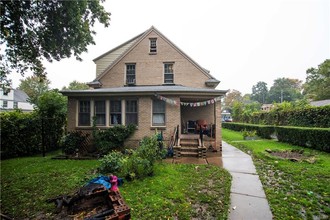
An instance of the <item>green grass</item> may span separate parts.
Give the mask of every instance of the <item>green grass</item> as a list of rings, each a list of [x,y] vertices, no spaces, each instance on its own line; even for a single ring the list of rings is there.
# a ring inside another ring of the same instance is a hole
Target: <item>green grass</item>
[[[36,157],[29,157],[13,159],[1,161],[1,212],[20,219],[26,218],[34,219],[40,212],[47,213],[51,213],[54,209],[54,204],[50,203],[45,203],[47,199],[63,194],[71,194],[88,179],[92,176],[91,170],[96,168],[98,166],[99,162],[95,160],[52,160],[50,155],[45,158],[40,156]]]
[[[328,153],[290,145],[272,140],[242,141],[243,137],[241,133],[223,129],[222,135],[226,142],[235,146],[242,150],[251,154],[255,164],[262,183],[273,214],[276,219],[329,219],[330,215],[330,154]],[[297,150],[304,150],[304,155],[307,159],[300,160],[296,162],[273,156],[266,152],[265,149],[274,151]]]
[[[200,219],[227,219],[230,193],[230,184],[231,178],[228,172],[218,167],[207,165],[195,165],[173,164],[160,163],[155,166],[155,176],[139,181],[135,181],[125,185],[120,189],[126,201],[131,208],[132,219],[189,219],[193,218]]]
[[[228,214],[231,178],[228,172],[218,167],[207,165],[188,165],[178,164],[156,163],[154,176],[131,182],[126,182],[120,189],[121,192],[126,202],[131,208],[132,219],[190,219],[194,217],[199,218],[226,219]],[[97,174],[93,174],[93,170],[97,168],[100,163],[95,160],[52,160],[50,156],[44,158],[40,157],[30,157],[13,159],[1,161],[1,212],[17,219],[21,219],[25,218],[32,219],[42,216],[42,218],[55,218],[56,216],[53,212],[55,208],[53,203],[47,203],[46,200],[59,195],[72,194],[80,187]]]

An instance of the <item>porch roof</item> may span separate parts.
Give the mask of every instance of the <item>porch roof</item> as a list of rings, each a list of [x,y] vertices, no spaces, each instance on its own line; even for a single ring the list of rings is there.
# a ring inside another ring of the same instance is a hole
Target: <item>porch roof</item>
[[[187,87],[180,85],[159,85],[157,86],[132,86],[122,87],[108,88],[104,88],[85,90],[64,90],[60,91],[63,95],[68,96],[85,96],[116,95],[151,95],[155,94],[178,95],[195,95],[218,96],[222,96],[226,94],[228,90],[220,90],[204,88],[199,88]]]

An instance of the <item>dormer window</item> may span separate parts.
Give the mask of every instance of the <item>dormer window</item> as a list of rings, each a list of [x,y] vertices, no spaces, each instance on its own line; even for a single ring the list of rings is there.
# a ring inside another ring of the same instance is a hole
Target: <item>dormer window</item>
[[[136,64],[126,64],[126,84],[129,85],[135,85],[136,83],[136,70],[135,72],[136,68],[135,69],[136,65]]]
[[[174,82],[174,78],[173,63],[164,63],[164,83],[167,84],[173,84]]]
[[[156,54],[157,52],[157,38],[152,38],[148,39],[150,40],[150,51],[148,51],[152,54]]]

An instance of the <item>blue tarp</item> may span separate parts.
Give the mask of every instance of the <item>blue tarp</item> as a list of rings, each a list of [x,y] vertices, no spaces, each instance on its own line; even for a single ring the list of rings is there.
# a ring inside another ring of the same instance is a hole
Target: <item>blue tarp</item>
[[[87,185],[93,183],[101,184],[105,186],[108,191],[111,187],[110,180],[110,178],[106,176],[99,176],[91,180],[87,183]]]

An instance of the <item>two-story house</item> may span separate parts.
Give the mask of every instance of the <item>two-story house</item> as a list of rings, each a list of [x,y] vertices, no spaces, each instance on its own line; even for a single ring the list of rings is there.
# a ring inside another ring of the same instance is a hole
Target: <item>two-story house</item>
[[[16,109],[20,109],[25,112],[28,112],[33,111],[34,108],[32,104],[28,102],[29,97],[28,96],[24,91],[17,89],[10,89],[6,90],[0,89],[0,111],[12,111]]]
[[[227,91],[214,89],[220,82],[211,75],[208,70],[204,69],[155,28],[151,27],[150,29],[100,56],[95,59],[96,67],[96,78],[89,85],[91,90],[81,90],[61,91],[68,99],[68,130],[75,130],[92,131],[92,118],[95,117],[96,126],[101,129],[117,125],[126,125],[133,123],[137,125],[137,129],[133,136],[124,144],[128,146],[136,146],[143,137],[153,135],[156,129],[163,132],[164,140],[168,145],[175,129],[178,125],[179,138],[186,133],[196,133],[198,129],[197,122],[202,122],[210,137],[208,139],[207,147],[211,145],[215,150],[221,150],[221,108],[220,99]]]

